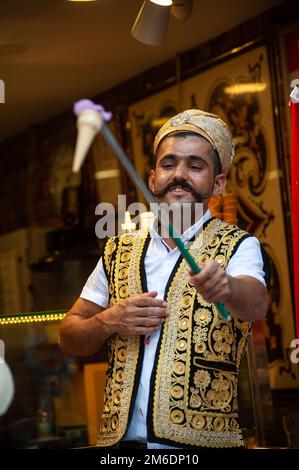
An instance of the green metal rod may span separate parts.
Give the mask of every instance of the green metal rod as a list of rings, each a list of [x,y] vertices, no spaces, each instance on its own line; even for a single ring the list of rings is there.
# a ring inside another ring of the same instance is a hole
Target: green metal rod
[[[169,224],[168,228],[169,234],[172,239],[176,245],[177,245],[183,256],[191,268],[192,272],[195,274],[202,272],[200,268],[182,241],[177,235],[174,230],[172,224]],[[231,318],[230,314],[222,303],[214,303],[224,319],[230,320]]]
[[[104,122],[100,131],[107,142],[114,151],[116,155],[135,183],[139,188],[149,204],[157,203],[142,179],[136,171],[131,162],[118,143],[107,125]],[[194,274],[198,274],[201,270],[197,263],[175,231],[172,224],[165,221],[162,214],[160,214],[160,221],[164,227],[168,227],[168,232],[170,237],[179,249]],[[215,303],[216,307],[224,319],[230,320],[231,316],[222,303]],[[155,208],[154,204],[153,208]]]

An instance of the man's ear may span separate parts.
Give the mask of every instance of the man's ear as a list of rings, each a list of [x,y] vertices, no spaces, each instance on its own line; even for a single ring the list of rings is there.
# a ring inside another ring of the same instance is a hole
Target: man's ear
[[[224,174],[220,174],[215,177],[213,192],[214,195],[219,195],[223,192],[225,188],[227,183],[227,179],[225,175]]]
[[[154,192],[154,183],[155,173],[154,169],[151,169],[149,175],[148,183],[150,191]]]

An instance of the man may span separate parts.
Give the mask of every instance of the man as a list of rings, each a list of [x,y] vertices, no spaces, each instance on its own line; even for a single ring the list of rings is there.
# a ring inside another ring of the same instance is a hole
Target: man
[[[164,124],[156,136],[154,146],[156,165],[149,176],[149,187],[159,202],[180,204],[202,202],[204,215],[185,231],[181,238],[186,243],[191,242],[190,251],[202,268],[199,274],[193,275],[171,239],[159,236],[159,224],[154,225],[147,236],[136,232],[108,239],[103,255],[87,282],[79,298],[61,324],[61,342],[63,350],[71,354],[93,354],[109,339],[110,352],[103,413],[101,418],[98,445],[103,447],[118,446],[158,448],[207,447],[238,447],[243,445],[238,419],[237,386],[239,365],[250,333],[253,320],[263,319],[267,309],[267,291],[265,285],[265,271],[260,244],[256,239],[237,227],[211,217],[208,207],[208,202],[212,194],[218,195],[224,190],[233,155],[233,147],[231,135],[225,123],[217,116],[198,110],[188,110],[174,117]],[[214,302],[223,302],[233,317],[230,321],[222,319]],[[201,231],[202,237],[196,235]]]

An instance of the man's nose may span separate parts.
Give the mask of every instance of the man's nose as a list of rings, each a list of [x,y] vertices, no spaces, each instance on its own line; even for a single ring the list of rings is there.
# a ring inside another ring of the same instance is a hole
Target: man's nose
[[[174,177],[176,178],[174,179],[181,179],[186,180],[187,178],[187,174],[185,166],[183,163],[180,163],[176,165]]]

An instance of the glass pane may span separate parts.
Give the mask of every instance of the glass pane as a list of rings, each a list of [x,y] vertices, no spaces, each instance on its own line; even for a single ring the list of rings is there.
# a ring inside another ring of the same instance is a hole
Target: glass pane
[[[65,448],[92,445],[96,442],[98,423],[102,402],[105,380],[105,355],[104,351],[87,358],[76,358],[63,355],[59,347],[59,320],[66,314],[63,312],[44,312],[37,314],[28,314],[9,316],[0,316],[0,336],[3,340],[5,359],[11,370],[15,385],[15,396],[9,409],[0,419],[0,437],[3,447],[24,448]]]

